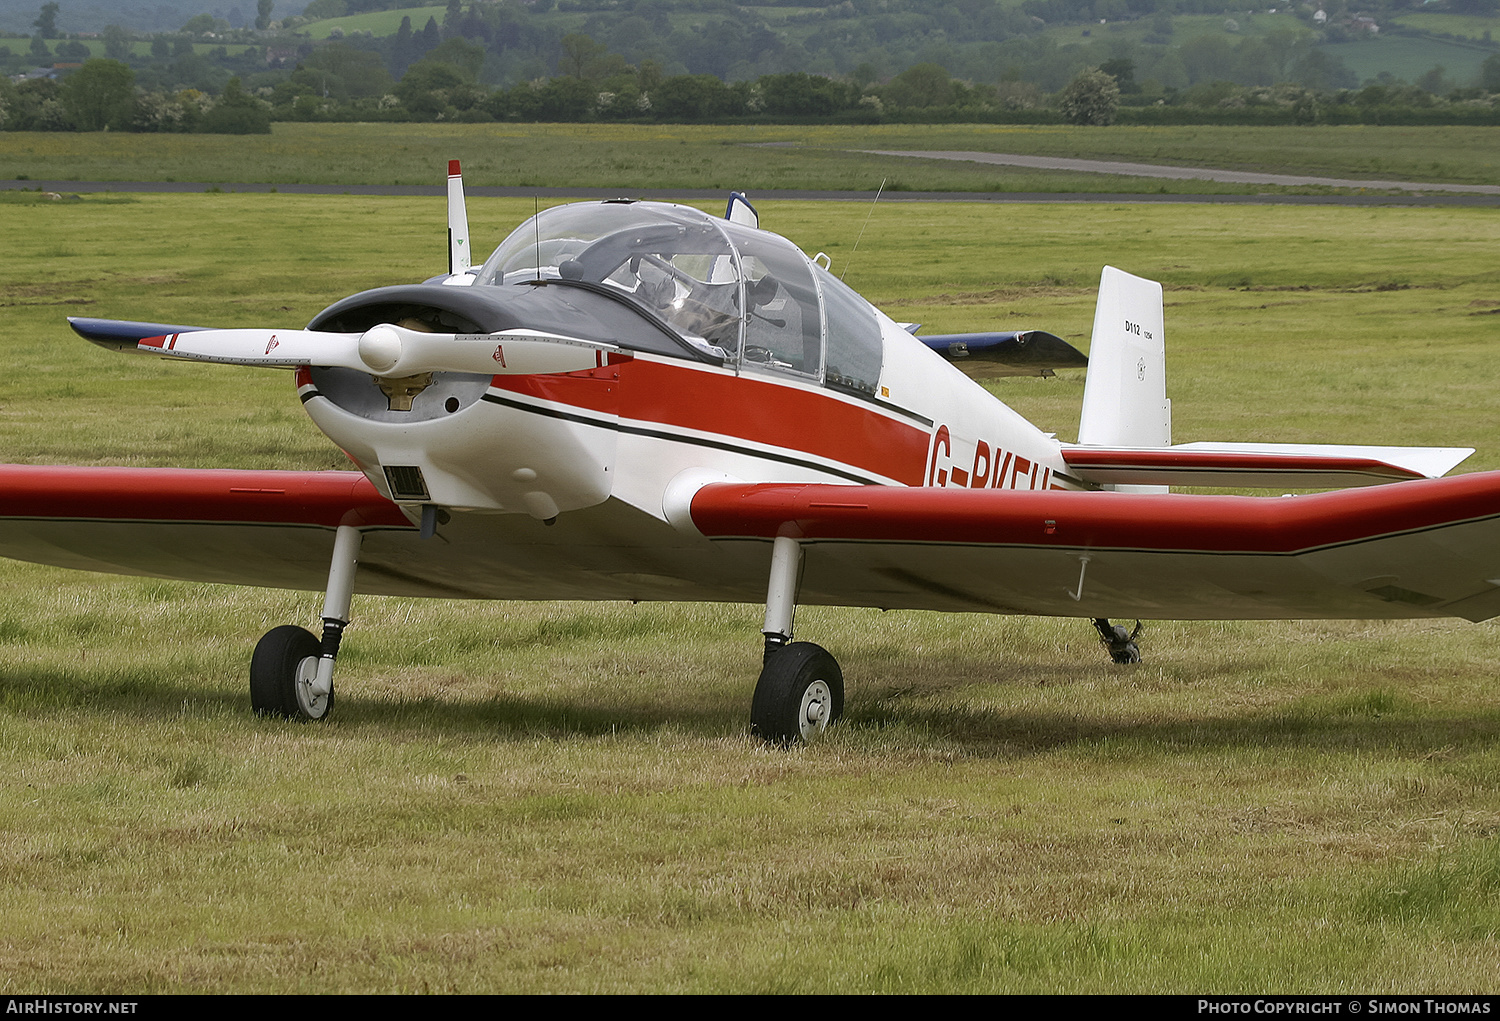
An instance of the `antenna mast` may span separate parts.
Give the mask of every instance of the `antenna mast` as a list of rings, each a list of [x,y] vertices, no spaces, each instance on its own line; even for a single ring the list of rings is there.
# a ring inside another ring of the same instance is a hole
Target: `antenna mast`
[[[849,258],[846,262],[845,270],[840,276],[841,283],[852,263],[852,258],[856,251],[870,220],[873,215],[873,211],[883,191],[884,186],[889,178],[883,178],[870,210],[853,247]]]

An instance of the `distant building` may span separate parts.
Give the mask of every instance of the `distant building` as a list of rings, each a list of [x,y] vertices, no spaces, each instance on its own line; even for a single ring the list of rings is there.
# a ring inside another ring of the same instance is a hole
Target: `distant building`
[[[1318,9],[1313,15],[1313,21],[1319,26],[1326,24],[1328,17],[1326,11],[1322,9]]]

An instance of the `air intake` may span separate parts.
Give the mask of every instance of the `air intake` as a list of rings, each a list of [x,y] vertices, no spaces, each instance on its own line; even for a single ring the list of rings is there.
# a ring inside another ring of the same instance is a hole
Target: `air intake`
[[[396,465],[385,466],[384,470],[390,490],[396,501],[414,501],[427,502],[431,499],[420,467]]]

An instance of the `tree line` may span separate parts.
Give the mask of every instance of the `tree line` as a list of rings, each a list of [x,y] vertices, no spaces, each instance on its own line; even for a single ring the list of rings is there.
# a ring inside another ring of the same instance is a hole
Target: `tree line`
[[[352,34],[317,43],[293,33],[296,19],[271,21],[274,0],[260,0],[254,29],[191,19],[179,33],[156,34],[144,55],[128,31],[105,29],[102,60],[78,40],[56,39],[57,3],[44,4],[31,45],[85,60],[63,77],[0,82],[0,130],[268,131],[272,121],[652,121],[1219,123],[1497,123],[1500,52],[1487,58],[1480,83],[1456,88],[1438,68],[1413,85],[1391,79],[1360,83],[1292,17],[1272,31],[1240,37],[1228,32],[1201,35],[1172,46],[1123,47],[1108,37],[1063,46],[1031,31],[1043,10],[1057,18],[1109,12],[1148,18],[1151,30],[1170,38],[1173,19],[1156,9],[1165,3],[1210,9],[1229,0],[1034,0],[1017,7],[977,0],[917,4],[912,0],[851,0],[794,15],[815,29],[801,47],[842,24],[848,41],[863,33],[874,39],[917,18],[929,30],[966,29],[988,48],[982,74],[963,75],[942,60],[923,60],[884,76],[867,60],[842,73],[787,69],[734,77],[701,69],[724,65],[727,46],[741,66],[785,54],[787,41],[746,9],[715,0],[556,0],[588,15],[582,30],[558,34],[536,18],[546,0],[524,6],[511,0],[451,0],[442,15],[417,25],[407,16],[390,37]],[[381,0],[314,0],[334,14],[397,5]],[[707,20],[674,23],[672,16],[689,7]],[[694,36],[700,48],[682,45],[664,54],[662,43]]]
[[[1442,97],[1413,85],[1372,83],[1360,89],[1321,91],[1290,84],[1245,87],[1217,81],[1170,97],[1143,101],[1128,66],[1084,70],[1054,96],[1019,83],[983,86],[953,80],[938,65],[918,65],[875,88],[794,71],[730,84],[710,75],[663,75],[650,67],[620,72],[598,82],[568,74],[497,90],[478,85],[461,65],[429,57],[415,63],[388,91],[361,94],[354,73],[339,79],[338,87],[328,94],[299,92],[295,82],[253,93],[232,77],[218,97],[191,88],[171,92],[139,90],[127,64],[96,57],[62,80],[38,79],[17,84],[0,79],[0,130],[267,133],[273,121],[629,122],[710,123],[779,123],[1370,124],[1500,124],[1500,58],[1486,64],[1492,89],[1459,90]],[[298,69],[316,79],[324,62],[336,70],[360,59],[328,47],[322,60]]]

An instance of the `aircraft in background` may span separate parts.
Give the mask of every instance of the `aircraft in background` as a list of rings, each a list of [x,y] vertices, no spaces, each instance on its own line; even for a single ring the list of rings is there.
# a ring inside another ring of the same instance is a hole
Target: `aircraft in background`
[[[1160,284],[1105,267],[1088,357],[1043,331],[920,338],[890,319],[786,239],[760,229],[753,206],[736,193],[723,219],[686,206],[625,200],[558,205],[522,224],[478,267],[471,262],[461,179],[455,162],[449,176],[450,272],[422,283],[375,288],[334,303],[302,329],[224,329],[73,318],[75,331],[104,346],[172,358],[291,370],[303,408],[359,469],[357,473],[0,466],[0,555],[79,569],[324,591],[322,636],[291,625],[271,629],[255,647],[249,677],[255,711],[318,720],[334,707],[333,671],[354,592],[451,598],[723,601],[764,603],[764,656],[750,711],[753,730],[771,742],[810,739],[841,715],[844,695],[840,665],[819,645],[793,640],[795,607],[806,603],[1088,618],[1117,662],[1138,660],[1137,636],[1109,618],[1488,618],[1500,613],[1500,472],[1439,479],[1471,449],[1171,442]],[[1030,424],[957,367],[1039,375],[1088,364],[1078,443],[1066,443]],[[1287,499],[1171,494],[1170,485],[1347,489]]]

